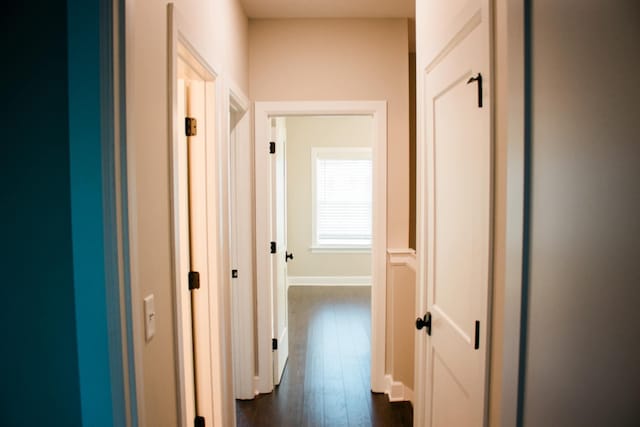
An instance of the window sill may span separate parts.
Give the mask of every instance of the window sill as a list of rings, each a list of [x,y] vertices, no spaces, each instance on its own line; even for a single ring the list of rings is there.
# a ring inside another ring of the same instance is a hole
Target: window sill
[[[313,246],[309,248],[311,253],[371,253],[371,247],[351,246]]]

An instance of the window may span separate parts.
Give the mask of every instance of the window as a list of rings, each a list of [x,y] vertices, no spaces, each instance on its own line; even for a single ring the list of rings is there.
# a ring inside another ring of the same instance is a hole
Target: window
[[[361,249],[369,249],[371,245],[372,221],[372,164],[370,148],[316,148],[312,148],[313,210],[313,247],[317,249],[330,248]]]

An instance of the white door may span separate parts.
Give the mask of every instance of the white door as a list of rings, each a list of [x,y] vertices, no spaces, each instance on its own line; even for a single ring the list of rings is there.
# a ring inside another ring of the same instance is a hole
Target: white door
[[[175,233],[176,271],[178,287],[177,292],[181,306],[181,330],[179,335],[180,343],[180,355],[183,364],[184,400],[189,403],[183,408],[183,423],[187,420],[193,420],[196,414],[195,401],[195,388],[193,333],[192,322],[191,292],[189,288],[188,279],[191,268],[191,250],[189,228],[189,179],[188,138],[183,130],[176,133],[178,139],[174,143],[174,207],[174,217],[176,221],[173,226],[177,228]],[[187,111],[187,82],[183,77],[177,80],[177,122],[184,125],[184,118],[188,116]]]
[[[287,273],[286,258],[287,254],[286,213],[286,131],[284,118],[274,118],[272,122],[272,140],[275,144],[275,152],[272,156],[272,188],[274,192],[272,196],[272,238],[275,242],[276,250],[272,256],[273,268],[273,336],[274,340],[273,351],[273,364],[274,384],[279,386],[289,353],[288,349],[287,286]]]
[[[254,389],[254,318],[253,273],[252,258],[249,254],[252,247],[252,229],[248,226],[252,220],[252,201],[253,193],[246,164],[250,156],[250,142],[248,136],[248,118],[242,116],[247,113],[232,108],[230,110],[230,133],[229,137],[230,163],[229,201],[230,205],[230,252],[232,275],[231,287],[232,305],[232,332],[234,388],[236,399],[251,399],[255,398]]]
[[[420,404],[424,410],[417,421],[425,427],[481,427],[484,422],[487,375],[487,314],[489,282],[491,213],[491,157],[489,39],[489,10],[487,0],[439,2],[434,0],[425,2],[421,13],[430,18],[420,19],[418,25],[432,23],[429,29],[423,29],[418,33],[425,38],[422,48],[423,113],[425,178],[426,246],[425,280],[420,284],[427,287],[419,304],[431,317],[430,336],[420,332],[418,336],[424,350],[419,353],[422,377]]]
[[[211,351],[212,339],[211,323],[209,305],[211,285],[208,277],[215,277],[215,274],[209,275],[208,267],[206,189],[206,160],[205,97],[205,81],[191,80],[186,88],[187,110],[187,115],[197,120],[197,135],[187,137],[188,157],[188,177],[189,194],[188,198],[189,218],[190,272],[197,272],[199,279],[199,288],[191,289],[193,360],[196,415],[203,417],[207,420],[213,420],[213,393],[211,381],[212,371]]]

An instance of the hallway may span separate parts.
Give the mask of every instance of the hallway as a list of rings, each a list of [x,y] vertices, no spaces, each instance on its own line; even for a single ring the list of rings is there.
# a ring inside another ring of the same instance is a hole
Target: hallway
[[[413,421],[411,404],[407,402],[389,403],[386,394],[371,394],[369,387],[370,369],[370,287],[290,287],[289,295],[290,354],[281,384],[272,394],[262,395],[251,401],[236,401],[237,425],[241,427],[278,426],[320,426],[335,427],[358,426],[411,426]]]

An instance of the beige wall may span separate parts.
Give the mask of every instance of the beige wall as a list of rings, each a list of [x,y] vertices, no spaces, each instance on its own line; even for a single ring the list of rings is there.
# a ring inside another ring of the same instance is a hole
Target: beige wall
[[[141,298],[151,293],[155,294],[156,324],[156,336],[149,342],[135,342],[142,350],[141,388],[142,394],[137,397],[142,404],[140,416],[147,426],[174,426],[178,424],[177,413],[175,346],[173,307],[170,209],[167,83],[167,13],[166,2],[140,0],[126,2],[127,56],[127,132],[130,225],[131,233],[131,278],[135,296],[140,297],[132,303],[138,308],[142,306]],[[188,24],[187,36],[206,61],[215,67],[223,80],[229,80],[246,92],[248,88],[248,55],[247,20],[236,0],[176,0],[177,11]]]
[[[387,322],[387,350],[386,371],[392,376],[394,381],[400,382],[413,391],[414,387],[414,361],[415,339],[415,313],[413,309],[408,309],[415,306],[416,279],[415,260],[415,255],[402,255],[403,260],[410,256],[414,261],[410,264],[405,262],[395,263],[393,255],[388,255],[387,270],[387,281],[388,285],[387,296],[388,311]]]
[[[250,61],[250,97],[256,101],[326,100],[385,100],[388,104],[388,217],[387,246],[404,248],[408,246],[409,222],[409,163],[408,74],[408,24],[406,19],[292,19],[288,20],[250,20],[249,27]]]
[[[288,275],[293,276],[371,276],[371,253],[312,253],[310,249],[312,245],[312,188],[311,155],[312,147],[371,147],[373,136],[372,118],[365,116],[346,116],[342,117],[290,117],[286,118],[287,145],[287,249],[295,254],[295,260],[288,264]]]

